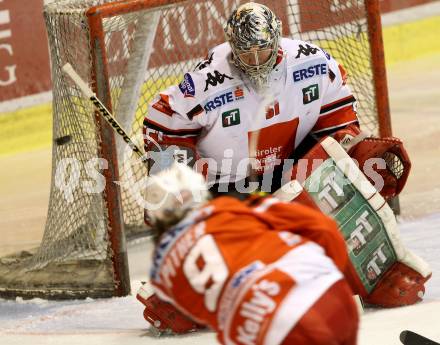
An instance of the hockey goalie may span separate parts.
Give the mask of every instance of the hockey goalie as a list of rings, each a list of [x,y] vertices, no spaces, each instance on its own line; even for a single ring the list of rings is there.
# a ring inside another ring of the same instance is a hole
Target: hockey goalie
[[[214,175],[214,184],[209,187],[213,195],[234,194],[236,199],[226,199],[235,208],[227,208],[220,200],[218,206],[228,214],[245,206],[248,213],[277,233],[282,230],[320,246],[337,271],[342,273],[353,293],[359,295],[366,304],[381,307],[394,307],[413,304],[421,300],[424,294],[424,285],[431,275],[429,267],[424,261],[405,248],[399,237],[394,216],[386,201],[398,195],[405,185],[411,164],[401,141],[395,138],[375,138],[360,130],[355,108],[355,99],[348,87],[346,71],[330,55],[318,47],[303,41],[280,38],[281,23],[267,6],[247,2],[231,14],[225,29],[227,42],[212,49],[207,58],[198,65],[195,71],[187,73],[180,84],[163,91],[152,102],[144,122],[145,148],[155,159],[150,172],[157,173],[169,164],[170,157],[189,163],[209,161],[216,165],[194,165],[209,180]],[[182,192],[180,203],[168,208],[146,211],[147,220],[161,233],[168,229],[158,240],[167,251],[157,250],[155,258],[156,275],[151,278],[159,295],[149,295],[142,289],[138,297],[146,306],[144,316],[157,328],[178,333],[199,328],[198,322],[218,330],[226,344],[238,318],[224,323],[216,319],[220,310],[217,304],[201,316],[180,300],[178,287],[173,291],[168,284],[179,275],[177,286],[185,286],[182,297],[191,292],[187,284],[196,284],[194,297],[202,299],[206,291],[215,291],[219,304],[234,276],[240,288],[231,303],[250,302],[243,298],[251,293],[241,283],[241,257],[238,253],[236,260],[227,252],[220,250],[210,259],[206,253],[214,253],[211,247],[194,249],[193,262],[186,270],[197,275],[184,278],[186,257],[197,244],[196,238],[183,236],[194,228],[184,226],[187,221],[197,223],[190,215],[200,209],[195,206],[181,207],[188,196],[186,189],[166,190],[168,194]],[[234,225],[233,219],[240,220],[242,214],[236,214],[227,222],[221,222],[228,247],[243,237],[247,244],[242,251],[254,252],[253,260],[278,267],[278,251],[259,240],[258,233],[251,239],[252,226]],[[315,210],[320,216],[318,223],[325,222],[329,215],[336,223],[345,243],[338,255],[349,257],[345,264],[341,264],[322,238],[329,229],[299,221],[300,215],[293,215],[299,203],[301,212]],[[249,175],[257,176],[262,189],[277,196],[266,203],[260,200],[252,209],[248,193],[236,193],[243,186],[248,192]],[[309,300],[301,315],[294,313],[285,330],[286,336],[328,292]],[[272,323],[282,317],[276,313],[260,317],[267,323],[250,343],[262,343]],[[285,296],[274,304],[280,310],[297,287],[293,284]],[[325,343],[308,339],[296,342],[306,344]],[[249,171],[247,162],[251,156],[256,164]],[[162,281],[161,269],[167,271],[168,282]],[[293,208],[276,214],[278,207]],[[201,300],[195,299],[195,305],[202,308]],[[301,282],[292,275],[300,290]],[[296,220],[290,223],[289,212]],[[160,185],[160,172],[155,182]],[[175,254],[166,259],[168,251]],[[166,183],[173,186],[171,177]],[[209,215],[201,223],[210,221]],[[292,305],[292,311],[300,307]]]

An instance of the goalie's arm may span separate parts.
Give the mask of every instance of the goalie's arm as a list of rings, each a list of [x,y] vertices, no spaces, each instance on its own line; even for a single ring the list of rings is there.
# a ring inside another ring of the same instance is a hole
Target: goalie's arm
[[[96,108],[113,129],[117,133],[123,138],[124,142],[126,142],[135,153],[145,162],[145,158],[142,152],[139,148],[131,139],[125,131],[114,117],[101,101],[99,100],[95,94],[79,75],[76,72],[70,64],[66,63],[62,68],[62,69],[74,82],[79,88],[84,95],[86,97],[94,104]]]
[[[145,150],[151,157],[152,171],[156,172],[165,168],[174,160],[188,165],[193,166],[198,158],[196,146],[201,133],[203,129],[201,124],[198,123],[197,118],[204,110],[194,99],[185,99],[178,87],[171,86],[154,97],[149,106],[143,122],[143,127]],[[186,110],[192,107],[189,111]]]

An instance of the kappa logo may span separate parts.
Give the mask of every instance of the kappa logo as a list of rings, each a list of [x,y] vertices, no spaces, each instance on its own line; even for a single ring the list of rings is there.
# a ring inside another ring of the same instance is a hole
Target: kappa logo
[[[213,75],[211,72],[207,73],[207,77],[204,91],[206,92],[208,90],[209,86],[210,85],[214,87],[218,85],[219,84],[223,84],[223,83],[225,80],[226,79],[232,80],[233,78],[223,73],[223,74],[215,70]]]
[[[307,56],[316,54],[318,50],[318,48],[313,47],[308,44],[305,44],[305,46],[301,44],[300,43],[299,48],[297,54],[295,58],[297,59],[301,57],[301,55]]]
[[[233,126],[241,124],[240,123],[240,113],[239,109],[235,109],[222,113],[222,127],[224,127],[224,128]]]
[[[194,82],[190,74],[189,73],[185,73],[183,81],[179,84],[179,88],[182,93],[184,96],[184,98],[193,97],[195,96],[195,89]]]
[[[303,95],[303,104],[308,104],[314,101],[319,99],[319,88],[318,84],[314,84],[302,89]]]
[[[214,53],[211,53],[207,58],[207,59],[200,61],[196,66],[194,70],[201,70],[206,67],[212,63]]]

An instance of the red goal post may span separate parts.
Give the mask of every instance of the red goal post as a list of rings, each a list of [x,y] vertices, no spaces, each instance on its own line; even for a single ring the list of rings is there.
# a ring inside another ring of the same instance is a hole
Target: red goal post
[[[142,145],[141,128],[148,103],[156,93],[170,85],[178,83],[185,72],[192,69],[198,61],[204,58],[209,48],[224,41],[223,26],[232,9],[246,1],[230,0],[126,0],[112,2],[108,0],[62,0],[46,5],[44,12],[51,53],[53,90],[53,137],[52,182],[46,227],[40,247],[30,253],[21,253],[0,259],[0,297],[76,298],[122,296],[130,294],[130,282],[125,239],[145,234],[138,182],[147,173],[143,164],[124,155],[124,144],[82,95],[80,90],[60,71],[63,65],[69,62],[138,144]],[[276,12],[283,22],[283,36],[295,37],[318,44],[342,63],[349,73],[349,83],[359,102],[358,109],[362,126],[385,137],[391,134],[388,99],[378,0],[261,0]],[[103,174],[102,191],[98,188],[100,184],[93,171]],[[76,182],[68,186],[68,181]]]
[[[377,114],[377,134],[382,137],[388,137],[392,136],[392,131],[390,111],[387,80],[384,49],[380,11],[379,0],[374,0],[370,1],[366,0],[365,3],[367,15],[368,36],[370,43],[371,63]]]

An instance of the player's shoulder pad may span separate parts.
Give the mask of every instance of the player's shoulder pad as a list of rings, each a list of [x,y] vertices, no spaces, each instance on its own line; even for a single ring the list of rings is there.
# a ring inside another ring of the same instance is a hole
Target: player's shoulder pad
[[[224,43],[210,50],[206,58],[198,63],[193,71],[185,74],[183,80],[179,85],[179,89],[185,97],[192,97],[196,99],[197,103],[202,103],[212,96],[239,83],[241,83],[236,71],[228,61],[231,50],[228,43]]]
[[[177,90],[178,98],[184,103],[180,105],[182,112],[186,114],[191,121],[195,114],[199,114],[204,108],[205,104],[213,100],[217,96],[243,83],[237,70],[229,61],[231,49],[228,43],[223,43],[210,50],[205,59],[198,63],[192,72],[185,73],[182,80],[178,86]]]
[[[292,66],[299,65],[306,63],[309,61],[320,60],[330,61],[333,57],[323,49],[316,45],[310,42],[300,40],[283,38],[281,41],[281,47],[285,52],[287,56],[287,62],[288,66]]]

